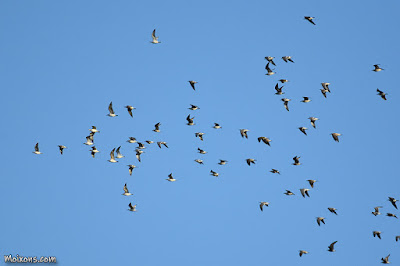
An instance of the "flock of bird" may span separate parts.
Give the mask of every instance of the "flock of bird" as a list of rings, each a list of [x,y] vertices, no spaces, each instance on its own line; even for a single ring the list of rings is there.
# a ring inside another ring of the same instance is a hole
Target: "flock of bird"
[[[83,145],[91,146],[90,152],[92,157],[95,158],[96,154],[100,152],[94,145],[94,135],[101,132],[93,125]],[[135,143],[139,146],[135,148],[137,161],[141,163],[141,155],[146,147],[144,143],[149,145],[155,142],[147,139],[143,142],[137,141],[135,137],[129,137],[127,143]],[[111,149],[109,163],[118,163],[116,159],[120,159],[126,157],[120,153],[121,146]],[[300,188],[299,191],[303,198],[310,197],[310,192],[317,180],[307,179],[310,188]],[[267,71],[266,75],[270,76],[276,73],[270,66],[277,66],[274,61],[275,57],[269,56],[265,57],[268,62],[265,68]],[[326,99],[327,93],[331,92],[328,82],[321,82],[321,92]],[[119,116],[114,112],[112,102],[109,103],[107,116],[113,118]],[[194,121],[195,117],[189,114],[186,118],[187,126],[195,126]],[[275,86],[276,95],[284,95],[283,89],[284,85],[280,86],[278,82]],[[269,146],[272,140],[261,135],[257,140]],[[156,35],[155,28],[152,33],[152,44],[161,44]],[[270,203],[262,200],[259,204],[260,211],[264,211],[265,207],[269,207]],[[285,108],[289,112],[289,102],[292,100],[288,98],[281,98]],[[133,112],[136,108],[130,105],[126,105],[127,112],[133,119]],[[325,217],[316,217],[317,226],[325,225]],[[248,129],[240,129],[240,136],[248,140]],[[292,165],[297,166],[301,165],[300,160],[301,156],[294,156]],[[309,117],[312,128],[316,129],[316,122],[320,119],[315,117]],[[122,196],[131,196],[126,183],[124,183]],[[244,159],[248,166],[255,165],[257,160],[253,158]],[[333,241],[328,247],[328,252],[335,252],[335,244],[339,241]],[[388,200],[396,210],[397,208],[396,202],[399,201],[392,197],[388,197]],[[339,142],[339,138],[342,134],[334,132],[331,135],[334,141]],[[160,149],[163,147],[168,148],[167,142],[158,140],[157,144]],[[294,63],[292,56],[283,56],[282,60],[287,63],[289,62]],[[387,100],[386,97],[387,93],[377,89],[378,94],[383,100]],[[203,141],[205,133],[201,132],[196,132],[195,137]],[[373,231],[372,236],[381,239],[382,231]],[[384,70],[376,63],[371,71],[378,72]],[[130,212],[137,212],[137,205],[128,204]],[[197,81],[191,80],[188,83],[195,92]],[[160,133],[161,122],[154,125],[154,132]],[[34,154],[38,155],[42,154],[39,149],[39,143],[36,142]],[[381,263],[385,264],[389,264],[389,255],[381,258]],[[338,215],[336,207],[328,207],[329,212],[335,215]],[[384,206],[377,206],[372,213],[375,216],[380,215],[379,209]],[[176,180],[171,173],[167,176],[166,180],[170,182],[175,182]],[[132,175],[133,171],[137,166],[130,164],[128,165],[129,174]],[[315,25],[314,17],[305,16],[304,19]],[[303,126],[298,128],[306,137],[308,128]],[[61,156],[67,147],[63,145],[58,145]],[[190,104],[189,110],[194,111],[200,109],[198,106]],[[311,101],[310,97],[304,96],[301,102],[308,103]],[[295,196],[294,192],[287,190],[283,194],[290,196]],[[216,172],[210,169],[210,174],[216,178],[220,174]],[[394,214],[387,211],[386,216],[388,217],[399,218]],[[219,123],[214,123],[213,128],[218,130],[222,128]],[[273,174],[282,174],[276,168],[269,171]],[[203,155],[207,153],[204,149],[198,148],[198,153]],[[229,161],[220,159],[219,165],[226,165]],[[305,250],[299,250],[299,256],[310,253]],[[277,81],[283,84],[290,81],[286,79],[280,79]],[[203,159],[194,159],[199,164],[204,165]],[[400,241],[400,235],[394,237],[396,242]]]

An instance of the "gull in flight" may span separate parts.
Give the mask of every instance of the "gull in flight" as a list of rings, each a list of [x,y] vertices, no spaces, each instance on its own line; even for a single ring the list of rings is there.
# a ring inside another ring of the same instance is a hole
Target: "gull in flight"
[[[199,159],[195,159],[194,161],[200,164],[204,164],[203,161],[204,160]]]
[[[66,146],[62,145],[58,145],[61,155],[63,155],[63,150],[67,148]]]
[[[380,97],[384,100],[388,100],[386,98],[387,93],[385,93],[382,91],[378,89],[377,90],[378,94],[376,95],[382,96]]]
[[[126,156],[123,156],[120,152],[120,150],[121,146],[119,146],[116,150],[117,156],[115,157],[119,159],[124,157]]]
[[[157,44],[162,43],[158,41],[158,38],[160,37],[156,37],[156,29],[154,29],[152,33],[152,39],[151,43],[153,44]]]
[[[390,262],[389,263],[389,258],[390,254],[384,258],[381,258],[382,262],[381,263],[385,264],[389,264]]]
[[[133,205],[132,207],[132,203],[129,203],[128,207],[129,205],[129,209],[127,210],[134,212],[136,212],[136,206],[138,205]]]
[[[396,202],[399,200],[396,200],[396,199],[392,197],[388,197],[388,199],[397,210]]]
[[[324,90],[325,90],[330,93],[331,92],[329,88],[330,83],[325,82],[320,84],[322,85],[322,86]]]
[[[149,144],[150,144],[154,143],[154,141],[148,140],[144,141]]]
[[[316,180],[307,180],[309,183],[312,189],[313,187],[314,189],[314,183],[318,181]]]
[[[289,190],[285,190],[287,191],[283,194],[290,196],[291,195],[296,195],[294,193]]]
[[[187,125],[191,126],[194,125],[195,125],[194,122],[194,118],[196,117],[190,117],[190,114],[189,114],[186,119],[188,121]]]
[[[309,98],[310,97],[303,97],[303,100],[300,102],[307,103],[311,101]]]
[[[398,218],[395,214],[389,213],[387,213],[386,216],[391,217]]]
[[[282,90],[284,86],[279,87],[278,82],[275,86],[276,93],[274,94],[279,95],[281,95],[285,93],[283,92],[282,91]]]
[[[92,140],[92,137],[91,136],[87,136],[86,138],[86,142],[82,144],[88,145],[89,146],[94,144]]]
[[[198,132],[196,133],[195,134],[196,138],[197,136],[202,142],[203,140],[203,135],[206,133]]]
[[[300,190],[301,193],[303,197],[304,199],[306,194],[309,198],[310,197],[308,191],[311,189],[303,188],[301,189]]]
[[[220,174],[212,170],[210,172],[212,176],[218,177],[219,175]]]
[[[276,65],[273,60],[275,57],[269,56],[268,56],[264,58],[266,59],[266,60],[273,65],[276,66]]]
[[[305,16],[304,19],[308,21],[314,25],[316,25],[313,20],[315,17]]]
[[[217,164],[221,165],[225,165],[228,161],[219,159],[221,161]]]
[[[289,110],[288,104],[290,100],[291,102],[291,99],[285,98],[280,99],[284,102],[284,107],[285,107],[288,112]]]
[[[269,203],[267,202],[262,201],[262,203],[261,201],[259,206],[261,210],[262,211],[263,211],[263,207],[265,206],[268,207],[269,205]]]
[[[129,140],[126,141],[129,143],[136,143],[137,141],[135,137],[129,137]]]
[[[306,130],[309,130],[305,127],[299,127],[298,129],[305,135],[307,135]]]
[[[172,174],[173,173],[169,174],[167,179],[165,179],[171,182],[173,182],[177,180],[173,178]]]
[[[191,80],[187,82],[191,83],[190,84],[193,90],[195,90],[195,84],[199,83],[196,81]]]
[[[283,56],[282,59],[287,63],[289,61],[293,63],[295,62],[291,59],[291,56]]]
[[[277,72],[273,72],[273,70],[271,70],[269,66],[270,62],[268,62],[265,68],[267,70],[267,74],[265,75],[272,75],[276,73]]]
[[[109,114],[106,115],[112,117],[119,116],[117,115],[116,115],[113,109],[112,102],[110,102],[108,109],[109,110]]]
[[[339,133],[331,133],[331,134],[333,138],[336,142],[339,142],[339,136],[343,135]]]
[[[92,126],[92,128],[88,130],[91,131],[93,133],[99,133],[101,132],[97,130],[96,126]]]
[[[218,129],[222,128],[218,123],[214,123],[213,129],[214,127],[214,129]]]
[[[379,65],[380,64],[375,64],[374,67],[375,68],[371,71],[378,72],[379,72],[385,69],[380,68]]]
[[[337,215],[336,209],[337,211],[337,209],[332,207],[328,207],[328,210],[332,213],[336,214]]]
[[[381,239],[381,233],[383,232],[379,231],[373,231],[373,237],[379,237],[377,238]]]
[[[299,256],[302,257],[303,254],[307,254],[310,253],[304,250],[300,250],[299,252]]]
[[[315,122],[320,119],[316,118],[317,117],[309,117],[308,119],[310,120],[311,124],[315,129],[316,127]]]
[[[136,166],[134,165],[127,165],[129,168],[129,173],[131,176],[135,167],[136,169]]]
[[[371,213],[375,216],[382,214],[379,212],[379,208],[384,208],[382,206],[381,206],[374,207],[375,211]]]
[[[157,132],[158,132],[159,134],[160,130],[159,128],[161,124],[159,121],[158,123],[154,125],[155,129],[152,131]]]
[[[325,223],[324,219],[326,218],[323,217],[317,217],[316,219],[318,220],[316,220],[318,225],[320,226],[321,221],[324,225]]]
[[[249,166],[252,164],[250,163],[255,164],[255,161],[257,160],[250,158],[246,159],[246,161]]]
[[[293,158],[294,162],[293,165],[300,165],[301,163],[300,164],[299,160],[301,157],[296,156],[294,157]]]
[[[276,169],[272,169],[270,172],[275,174],[276,173],[280,175],[280,172]]]
[[[198,106],[194,105],[191,104],[191,107],[187,109],[193,110],[197,110],[200,109]]]
[[[269,146],[270,146],[271,139],[270,139],[266,137],[259,137],[258,140],[258,142],[261,142],[262,141]]]
[[[334,245],[339,241],[335,241],[329,245],[328,250],[330,252],[335,252]]]
[[[162,142],[157,142],[157,144],[159,147],[160,149],[162,144],[163,145],[167,148],[168,148],[167,143],[168,142],[160,141]]]
[[[137,142],[138,146],[137,149],[145,149],[146,148],[143,143],[139,142]]]
[[[110,153],[110,157],[111,157],[109,161],[108,159],[109,162],[114,163],[119,162],[115,160],[115,154],[114,156],[115,149],[115,147]]]
[[[247,140],[248,137],[247,132],[250,130],[244,129],[240,129],[240,133],[243,139],[244,136]]]
[[[207,152],[199,148],[198,149],[198,153],[202,154],[206,154]]]
[[[279,80],[281,83],[285,83],[290,81],[286,79],[285,79],[281,79]]]
[[[99,153],[99,152],[95,146],[91,147],[92,151],[91,149],[91,154],[93,158],[95,158],[95,154],[98,153]]]
[[[138,149],[134,150],[136,151],[136,157],[139,162],[141,162],[141,154],[144,152],[142,150]]]
[[[329,91],[325,89],[321,89],[320,88],[321,92],[325,98],[327,98],[326,93]]]
[[[133,115],[132,111],[137,108],[134,107],[129,105],[128,105],[124,107],[128,109],[127,110],[130,116],[133,117]]]
[[[35,151],[33,153],[38,155],[41,154],[42,154],[39,150],[39,143],[36,143],[35,147]]]
[[[127,187],[127,186],[126,182],[123,189],[124,191],[125,192],[121,195],[128,196],[132,195],[134,194],[130,193]]]

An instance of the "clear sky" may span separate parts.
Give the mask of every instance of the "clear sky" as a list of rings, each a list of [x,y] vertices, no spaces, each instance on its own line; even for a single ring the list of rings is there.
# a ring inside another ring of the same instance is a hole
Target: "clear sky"
[[[397,82],[400,40],[399,33],[399,1],[217,1],[150,1],[2,0],[0,4],[0,82],[2,107],[0,187],[1,227],[0,255],[56,256],[60,265],[309,265],[379,265],[380,258],[390,254],[392,265],[400,265],[400,242],[395,242],[395,236],[400,234],[400,220],[384,216],[388,212],[400,214],[387,200],[389,195],[400,200],[400,184],[398,170],[400,96]],[[139,140],[167,141],[169,148],[159,149],[155,143],[147,145],[140,164],[135,157],[135,145],[125,142],[131,135]],[[95,134],[95,143],[100,152],[94,160],[84,142],[93,124],[102,132]],[[288,113],[273,88],[280,78],[291,80],[284,87],[284,96],[291,99]],[[265,76],[265,56],[276,56],[275,75]],[[124,157],[116,164],[107,162],[111,149],[120,146]],[[318,179],[308,198],[301,197],[299,189],[309,187],[307,179]],[[321,82],[330,82],[331,92],[326,100],[320,92]],[[119,117],[106,117],[110,100]],[[272,139],[271,147],[256,141],[261,135]],[[150,44],[153,28],[162,44]],[[309,116],[319,117],[316,130],[310,126]],[[195,115],[194,126],[186,126],[187,114]],[[136,106],[133,119],[128,114],[124,105]],[[134,196],[121,196],[125,182]],[[381,215],[376,217],[371,214],[374,206],[382,206]],[[326,224],[319,227],[314,219],[318,216],[325,217]],[[249,129],[249,139],[240,138],[241,128]],[[376,93],[377,88],[388,93],[386,102]],[[260,212],[259,201],[268,201],[271,205]],[[41,155],[32,154],[36,141],[40,144]],[[292,157],[300,156],[301,166],[292,166]],[[331,132],[341,133],[340,142],[333,142]],[[382,231],[382,240],[372,237],[372,230]],[[256,158],[256,165],[246,166],[245,158]],[[295,63],[285,63],[280,57],[291,55]],[[137,205],[137,212],[128,212],[129,201]],[[328,245],[337,240],[334,253],[327,252]],[[371,71],[375,63],[386,70],[376,73]],[[127,164],[136,164],[133,175],[129,176]],[[191,89],[188,80],[198,81],[196,92]],[[301,125],[309,128],[307,137],[298,130]],[[178,180],[172,183],[165,180],[170,172]],[[194,132],[204,132],[204,142],[195,137]],[[338,216],[331,214],[326,207],[337,207]],[[160,133],[151,131],[157,122],[161,122]],[[218,159],[228,159],[228,165],[218,166]],[[316,26],[303,19],[314,15]],[[61,156],[58,150],[60,144],[68,147]],[[311,98],[311,103],[301,103],[303,95]],[[189,111],[190,104],[198,105],[201,110]],[[280,169],[281,175],[270,174],[271,168]],[[214,121],[221,124],[221,130],[212,129]],[[299,249],[307,250],[309,254],[299,257]],[[198,147],[208,151],[205,155],[197,154]],[[296,195],[284,196],[285,189],[293,191]],[[210,169],[219,172],[219,178],[210,175]],[[199,158],[204,160],[204,166],[193,161]]]

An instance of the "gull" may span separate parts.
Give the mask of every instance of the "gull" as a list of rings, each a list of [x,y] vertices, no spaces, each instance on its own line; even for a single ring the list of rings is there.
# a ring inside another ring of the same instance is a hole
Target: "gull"
[[[199,159],[195,159],[194,161],[200,164],[204,164],[203,161],[204,160]]]
[[[126,182],[123,189],[124,191],[125,192],[121,195],[128,196],[132,195],[134,194],[130,193],[127,187],[127,186]]]
[[[250,163],[255,164],[255,161],[257,160],[250,158],[246,159],[246,161],[249,166],[252,164]]]
[[[313,20],[315,17],[306,16],[303,18],[307,20],[314,25],[316,25],[313,21]]]
[[[337,138],[343,134],[337,133],[331,133],[331,134],[333,138],[336,142],[339,142],[339,138]]]
[[[308,254],[308,252],[304,250],[300,250],[299,253],[300,258],[303,254]]]
[[[167,143],[163,141],[159,142],[157,142],[157,144],[159,147],[160,149],[162,144],[163,145],[167,148],[168,148]]]
[[[309,183],[312,189],[313,187],[314,189],[314,183],[318,181],[316,180],[307,180]]]
[[[127,110],[130,116],[133,117],[133,115],[132,111],[137,108],[134,107],[129,105],[128,105],[124,107],[128,109]]]
[[[276,169],[272,169],[270,172],[275,174],[276,173],[280,175],[280,172]]]
[[[212,170],[210,171],[211,175],[212,175],[216,177],[220,176],[218,175],[220,174]]]
[[[315,122],[320,119],[316,118],[317,117],[309,117],[308,119],[310,120],[311,124],[315,129],[316,127]]]
[[[329,91],[325,89],[321,89],[320,88],[321,92],[325,98],[327,98],[326,93]]]
[[[283,56],[282,59],[287,63],[289,61],[293,63],[295,62],[291,59],[291,56]]]
[[[221,165],[225,165],[228,161],[220,159],[219,160],[221,161],[217,164]]]
[[[117,115],[116,115],[114,111],[112,106],[112,102],[110,102],[108,109],[109,110],[109,114],[106,115],[112,117],[119,116]]]
[[[330,252],[335,252],[334,245],[339,241],[335,241],[329,245],[328,250]]]
[[[309,130],[305,127],[301,127],[297,128],[304,134],[307,135],[306,130]]]
[[[270,146],[270,144],[271,140],[269,138],[265,137],[259,137],[258,140],[258,142],[261,142],[262,141],[269,146]]]
[[[389,264],[390,262],[389,263],[389,258],[390,254],[384,258],[381,258],[382,262],[381,263],[385,264]]]
[[[301,195],[302,193],[302,195],[304,199],[306,194],[309,198],[310,197],[308,193],[308,191],[311,189],[302,188],[301,190],[300,188]]]
[[[294,193],[289,190],[285,190],[287,191],[283,194],[291,196],[289,195],[296,195]]]
[[[282,92],[282,90],[284,86],[279,87],[278,84],[278,82],[275,86],[276,93],[274,94],[279,95],[280,95],[284,94],[284,92]]]
[[[389,213],[387,213],[386,216],[391,217],[398,218],[395,214]]]
[[[90,136],[87,136],[86,139],[87,141],[84,143],[82,143],[89,146],[94,144]]]
[[[222,128],[218,123],[214,123],[213,129],[214,127],[214,129],[218,129]]]
[[[94,132],[90,132],[88,137],[89,137],[92,142],[94,141],[94,137],[95,133]]]
[[[330,93],[331,92],[329,88],[330,83],[325,82],[320,84],[322,85],[322,86],[324,90],[325,90]]]
[[[92,126],[92,128],[88,130],[91,131],[93,133],[99,133],[101,132],[97,130],[96,126]]]
[[[195,134],[196,138],[197,136],[202,142],[203,140],[203,135],[206,133],[198,132],[196,133]]]
[[[34,147],[35,151],[33,153],[38,155],[41,154],[42,154],[39,150],[39,143],[36,143],[35,148]]]
[[[332,213],[336,214],[337,215],[336,209],[337,211],[337,209],[332,207],[328,207],[328,210]]]
[[[374,66],[374,69],[371,71],[378,72],[383,70],[385,69],[380,68],[379,65],[380,64],[376,64],[372,66]]]
[[[121,158],[126,157],[124,156],[120,153],[120,150],[121,146],[119,146],[116,150],[117,154],[116,158],[120,159]]]
[[[276,65],[273,60],[275,57],[269,56],[265,57],[265,58],[267,61],[275,66],[276,66]]]
[[[381,239],[381,233],[383,232],[379,231],[373,231],[373,237],[377,237],[376,236],[380,239]]]
[[[136,151],[136,157],[139,162],[141,162],[141,156],[140,155],[144,152],[138,149],[134,150]]]
[[[149,144],[150,144],[154,143],[154,141],[148,140],[144,141]]]
[[[61,155],[63,155],[63,150],[67,148],[66,146],[62,145],[58,145]]]
[[[244,129],[240,129],[240,133],[243,139],[244,136],[247,140],[248,137],[247,132],[250,130]]]
[[[271,63],[268,62],[265,68],[267,70],[267,74],[265,75],[272,75],[276,73],[277,72],[274,72],[270,69],[269,64]]]
[[[194,105],[191,104],[191,107],[187,109],[193,110],[197,110],[200,109],[198,106]]]
[[[137,205],[132,206],[132,203],[129,203],[128,207],[129,205],[129,209],[127,210],[134,212],[136,212],[136,207]]]
[[[187,125],[191,126],[194,125],[194,121],[192,120],[196,117],[192,117],[191,119],[190,115],[191,114],[189,114],[186,119],[188,121]]]
[[[300,102],[307,103],[311,101],[309,98],[310,97],[303,97],[303,100]]]
[[[156,35],[156,29],[154,29],[152,33],[152,39],[151,43],[153,44],[157,44],[162,43],[158,41],[158,38],[160,37],[156,37],[155,33]]]
[[[198,149],[198,153],[202,154],[206,154],[207,152],[199,148]]]
[[[260,203],[259,208],[260,206],[261,211],[263,211],[263,207],[265,206],[268,207],[269,205],[269,203],[267,202],[258,202]]]
[[[127,165],[129,168],[129,173],[131,176],[135,167],[136,169],[136,166],[134,165]]]
[[[387,100],[386,97],[387,93],[385,93],[382,91],[378,89],[377,90],[378,94],[377,95],[381,96],[382,99]]]
[[[95,154],[98,153],[99,153],[99,152],[95,146],[92,146],[91,149],[92,149],[91,152],[92,157],[95,158]]]
[[[290,81],[286,79],[285,79],[281,79],[279,80],[281,83],[285,83]]]
[[[152,131],[156,132],[160,132],[160,129],[159,128],[161,124],[159,121],[158,123],[154,125],[155,129]]]
[[[289,100],[291,99],[285,98],[280,99],[284,102],[284,105],[287,111],[289,111],[288,102],[292,100]]]
[[[129,143],[136,143],[137,142],[136,138],[132,137],[129,137],[129,140],[126,141]]]
[[[375,211],[371,213],[375,215],[374,216],[380,215],[382,213],[379,212],[379,208],[384,208],[381,206],[376,206],[378,207],[374,207]]]
[[[111,156],[110,160],[107,160],[112,163],[116,163],[117,161],[115,159],[115,154],[114,156],[115,147],[110,153],[110,158]]]
[[[396,202],[399,200],[396,200],[396,199],[392,197],[388,197],[388,199],[397,210]]]
[[[321,221],[324,225],[325,224],[324,219],[326,218],[322,217],[317,217],[316,219],[318,220],[316,220],[319,226],[320,226]]]
[[[299,158],[302,158],[300,157],[297,156],[293,157],[294,162],[293,165],[299,165],[302,163],[299,162]]]
[[[400,240],[400,235],[398,236],[395,237],[396,242]]]
[[[173,173],[169,174],[167,179],[165,179],[171,182],[173,182],[177,180],[173,178],[172,174]]]
[[[145,149],[146,148],[143,143],[139,142],[137,142],[138,146],[137,149]]]
[[[188,81],[193,89],[194,91],[195,89],[195,84],[199,83],[196,81],[191,80],[189,81]]]

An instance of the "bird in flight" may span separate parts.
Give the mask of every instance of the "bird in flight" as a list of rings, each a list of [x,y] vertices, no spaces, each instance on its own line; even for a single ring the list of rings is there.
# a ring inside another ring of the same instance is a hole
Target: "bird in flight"
[[[299,127],[298,129],[305,135],[307,136],[306,130],[309,130],[305,127]]]
[[[116,150],[117,156],[115,157],[119,159],[124,157],[125,157],[125,156],[121,154],[120,150],[121,146],[119,146]]]
[[[206,154],[207,152],[206,151],[199,148],[198,149],[198,153],[202,154]]]
[[[332,213],[336,214],[337,215],[336,209],[337,211],[337,209],[332,207],[328,207],[328,210]]]
[[[222,128],[219,123],[214,123],[214,124],[213,128],[216,129],[221,129]]]
[[[285,83],[290,81],[286,79],[285,79],[281,79],[279,80],[281,83]]]
[[[300,165],[301,163],[300,164],[299,160],[301,157],[296,156],[294,157],[293,158],[294,162],[293,165]]]
[[[265,206],[268,207],[269,205],[269,203],[267,202],[262,201],[262,203],[261,201],[259,206],[261,211],[263,211],[263,207]]]
[[[336,142],[339,142],[339,136],[343,135],[339,133],[331,133],[331,134],[333,138]]]
[[[276,66],[276,65],[273,60],[275,57],[269,56],[265,57],[265,58],[267,61],[275,66]]]
[[[198,106],[194,105],[191,104],[191,107],[187,109],[193,110],[197,110],[200,109]]]
[[[129,205],[129,209],[127,210],[134,212],[136,212],[136,206],[138,205],[133,205],[132,207],[132,203],[129,203],[128,207]]]
[[[334,245],[339,241],[335,241],[329,245],[328,250],[330,252],[335,252]]]
[[[265,68],[267,70],[267,74],[265,75],[272,75],[276,73],[277,72],[273,72],[275,71],[271,70],[269,66],[270,62],[268,62]]]
[[[63,155],[63,150],[67,148],[66,146],[62,145],[58,145],[59,149],[61,155]]]
[[[193,90],[195,90],[195,84],[199,83],[196,81],[191,80],[187,82],[191,83],[190,84]]]
[[[324,225],[325,223],[324,219],[326,218],[323,217],[317,217],[316,219],[318,220],[316,220],[318,225],[320,226],[321,221]]]
[[[308,252],[304,250],[300,250],[299,252],[299,256],[302,257],[303,254],[308,254]]]
[[[396,199],[392,197],[388,197],[388,199],[397,210],[396,202],[399,200],[396,200]]]
[[[35,151],[33,153],[38,155],[41,154],[42,154],[39,150],[39,143],[36,143],[35,148],[34,147]]]
[[[311,189],[303,188],[301,189],[300,190],[301,193],[303,197],[304,199],[306,195],[309,197],[310,197],[308,191]]]
[[[137,141],[135,137],[129,137],[129,140],[126,141],[129,143],[136,143]]]
[[[316,25],[313,20],[315,17],[305,16],[304,19],[305,19],[314,25]]]
[[[290,196],[291,195],[296,195],[294,193],[289,190],[285,190],[287,191],[283,194]]]
[[[270,139],[266,137],[258,137],[258,142],[264,141],[262,142],[266,144],[266,145],[270,146],[271,139]]]
[[[95,154],[98,153],[99,153],[99,152],[95,146],[92,146],[91,149],[91,154],[93,158],[95,158]]]
[[[119,116],[117,115],[116,115],[113,109],[112,102],[110,102],[108,109],[109,110],[109,114],[107,114],[107,116],[114,117]]]
[[[173,182],[177,180],[173,178],[172,174],[173,173],[169,174],[167,179],[165,179],[171,182]]]
[[[306,181],[310,182],[309,183],[312,189],[313,187],[314,189],[314,183],[318,181],[316,180],[310,180],[312,179]]]
[[[310,120],[311,124],[315,129],[316,127],[315,123],[318,119],[319,121],[319,118],[313,117],[309,117],[308,119]]]
[[[126,182],[123,189],[124,191],[125,192],[121,195],[128,196],[132,195],[134,194],[130,193],[127,187],[127,186]]]
[[[152,36],[152,39],[151,43],[154,44],[158,44],[162,42],[158,41],[158,38],[160,37],[156,37],[156,29],[154,29],[151,36]]]
[[[311,101],[309,98],[310,97],[303,97],[303,100],[300,102],[307,103]]]
[[[325,90],[330,93],[331,92],[329,88],[330,83],[324,82],[320,84],[322,85],[322,86],[324,90]]]
[[[285,93],[283,92],[282,91],[282,90],[284,86],[279,87],[278,82],[275,86],[276,93],[274,94],[279,95],[281,95]]]
[[[154,125],[155,129],[152,131],[156,132],[160,132],[160,128],[159,130],[161,123],[160,122]]]
[[[212,170],[210,172],[212,176],[218,177],[219,175],[220,174]]]
[[[383,232],[379,231],[373,231],[373,237],[379,237],[377,238],[381,239],[381,233]]]
[[[115,147],[110,153],[110,160],[108,160],[109,162],[114,163],[119,162],[115,160],[115,154],[114,156],[115,149]]]
[[[167,148],[168,148],[167,143],[168,142],[161,141],[159,142],[157,142],[158,147],[161,148],[161,145],[163,145]]]
[[[280,172],[276,169],[272,169],[270,172],[275,174],[276,173],[280,175]]]
[[[320,88],[321,92],[325,98],[327,98],[326,93],[329,91],[325,89],[321,89]]]
[[[221,161],[217,164],[221,165],[225,165],[228,161],[220,159],[219,160]]]
[[[248,137],[247,132],[250,130],[244,129],[240,129],[240,133],[243,139],[244,136],[247,140]]]
[[[382,206],[376,206],[378,207],[374,207],[374,209],[375,211],[371,213],[375,216],[382,214],[379,212],[379,208],[382,208]]]
[[[255,164],[255,162],[256,160],[251,158],[247,158],[249,159],[246,159],[246,163],[250,166],[251,164]]]
[[[387,93],[385,93],[382,91],[378,89],[377,90],[378,94],[376,95],[382,96],[380,97],[384,100],[388,100],[386,98]]]
[[[290,100],[291,102],[291,99],[285,98],[280,99],[284,102],[284,107],[285,107],[288,112],[289,110],[288,104]]]
[[[97,130],[96,126],[92,126],[92,128],[88,130],[92,133],[99,133],[101,132]]]
[[[190,114],[189,114],[186,119],[188,121],[187,125],[191,126],[194,125],[195,125],[194,122],[194,118],[196,117],[190,117]]]
[[[135,167],[136,169],[136,166],[134,165],[127,165],[129,168],[129,173],[131,176]]]
[[[200,164],[204,164],[203,161],[204,160],[199,159],[195,159],[194,161]]]
[[[205,133],[200,132],[196,132],[195,135],[197,137],[202,141],[203,141],[203,136]]]
[[[390,262],[389,263],[389,258],[390,254],[384,258],[381,258],[382,262],[381,263],[385,264],[389,264]]]
[[[128,105],[124,107],[128,109],[127,110],[130,116],[133,117],[133,115],[132,111],[137,108],[134,107],[129,105]]]
[[[294,63],[294,62],[291,57],[292,56],[283,56],[282,59],[287,63],[289,61],[293,63]]]
[[[395,214],[389,213],[388,212],[386,216],[391,217],[398,218]]]
[[[385,69],[380,68],[379,65],[380,64],[375,64],[374,67],[375,68],[371,71],[378,72],[379,72]]]

